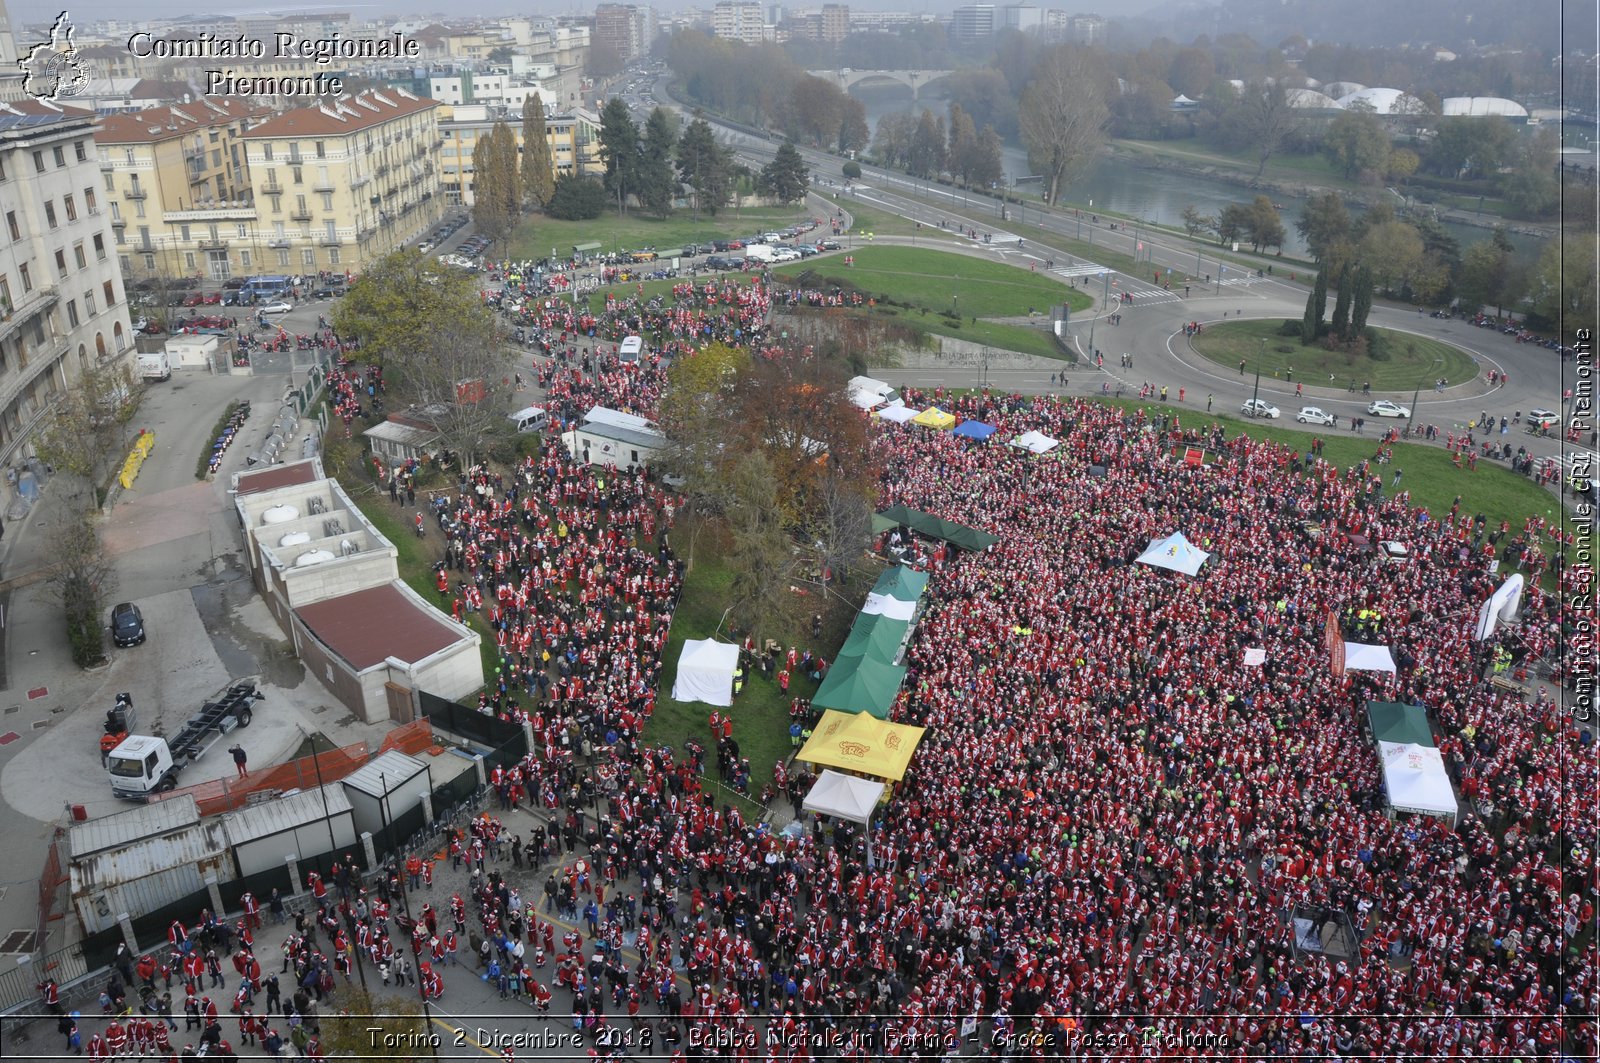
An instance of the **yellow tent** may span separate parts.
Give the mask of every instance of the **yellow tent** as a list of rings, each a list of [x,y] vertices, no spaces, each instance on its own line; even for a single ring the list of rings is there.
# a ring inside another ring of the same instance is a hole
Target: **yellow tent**
[[[797,755],[799,760],[894,781],[901,781],[924,732],[924,728],[888,722],[865,713],[851,714],[830,710],[825,712],[811,738]]]
[[[913,419],[913,423],[925,427],[941,430],[952,428],[957,422],[957,417],[934,406],[922,411]]]

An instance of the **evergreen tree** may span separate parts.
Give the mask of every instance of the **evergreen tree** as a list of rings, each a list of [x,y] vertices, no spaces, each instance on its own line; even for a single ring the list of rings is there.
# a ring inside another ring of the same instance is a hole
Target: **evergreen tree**
[[[594,178],[563,173],[557,180],[550,200],[546,207],[546,213],[551,217],[563,220],[592,220],[601,216],[607,203],[607,194],[602,184]]]
[[[1354,283],[1353,302],[1351,314],[1351,338],[1360,336],[1364,332],[1372,305],[1373,279],[1371,268],[1364,263],[1357,271]]]
[[[635,180],[639,170],[640,148],[640,131],[623,100],[614,96],[602,109],[599,136],[599,148],[601,157],[605,165],[604,188],[615,197],[620,212],[625,212],[627,196],[635,193]]]
[[[1314,342],[1319,322],[1316,304],[1316,292],[1315,288],[1308,293],[1300,329],[1302,345],[1309,345]]]
[[[792,142],[786,141],[777,151],[772,162],[762,169],[758,178],[757,187],[760,192],[775,199],[780,203],[787,204],[798,202],[804,198],[808,183],[808,171],[803,159]]]
[[[693,191],[693,202],[696,213],[703,208],[711,217],[728,201],[732,187],[732,153],[716,141],[710,126],[702,117],[696,117],[684,130],[676,149],[678,178]]]
[[[554,190],[554,172],[548,143],[544,109],[541,96],[537,91],[525,99],[522,115],[522,182],[527,205],[535,209],[542,208],[549,200]]]
[[[635,193],[644,209],[663,218],[669,216],[676,193],[676,183],[672,162],[676,139],[671,116],[664,108],[656,107],[650,115],[643,134],[638,174],[635,181]]]
[[[1345,263],[1341,268],[1338,281],[1338,287],[1330,330],[1340,341],[1349,340],[1349,319],[1353,281],[1349,264]]]

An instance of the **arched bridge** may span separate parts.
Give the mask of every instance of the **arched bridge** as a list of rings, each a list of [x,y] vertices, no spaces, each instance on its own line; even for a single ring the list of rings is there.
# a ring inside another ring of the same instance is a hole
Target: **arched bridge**
[[[807,72],[813,76],[836,85],[847,93],[855,85],[868,81],[883,80],[896,82],[910,88],[914,100],[918,95],[920,89],[930,83],[946,77],[955,72],[951,70],[869,70],[845,68],[832,70],[815,70]]]

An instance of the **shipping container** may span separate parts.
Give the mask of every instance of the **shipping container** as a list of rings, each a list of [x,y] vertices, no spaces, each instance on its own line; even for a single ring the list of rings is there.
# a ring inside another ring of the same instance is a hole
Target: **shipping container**
[[[236,874],[242,878],[284,866],[288,857],[293,856],[299,861],[334,851],[337,856],[357,846],[357,836],[350,802],[342,785],[332,783],[324,786],[290,794],[222,816],[228,841],[232,847]]]

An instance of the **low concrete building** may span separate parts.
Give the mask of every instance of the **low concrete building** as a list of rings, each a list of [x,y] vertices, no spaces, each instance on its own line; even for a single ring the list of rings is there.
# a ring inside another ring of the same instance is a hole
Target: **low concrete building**
[[[478,634],[431,606],[399,579],[396,547],[364,518],[336,481],[324,476],[319,459],[313,458],[234,475],[234,494],[253,580],[310,671],[366,722],[389,719],[407,723],[415,717],[414,692],[425,691],[451,700],[468,697],[484,685]]]
[[[666,437],[646,419],[604,407],[593,407],[584,417],[583,421],[561,436],[571,456],[588,464],[619,469],[630,472],[647,465],[666,445]]]
[[[234,870],[221,821],[202,821],[194,798],[187,795],[74,825],[68,834],[69,868],[72,900],[85,934],[93,934],[117,926],[123,914],[134,918],[165,908],[206,889],[209,882],[223,883],[233,880]]]

